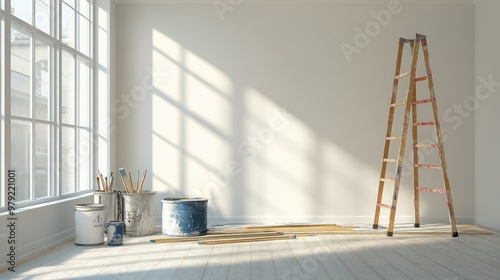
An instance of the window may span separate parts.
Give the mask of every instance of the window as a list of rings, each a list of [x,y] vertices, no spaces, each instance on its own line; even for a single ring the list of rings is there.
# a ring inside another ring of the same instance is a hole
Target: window
[[[0,0],[1,33],[0,44],[0,68],[2,97],[0,101],[1,118],[0,129],[2,136],[0,144],[0,166],[16,170],[16,202],[28,204],[92,189],[93,163],[95,149],[93,149],[94,130],[92,125],[94,113],[92,85],[93,61],[91,48],[93,33],[92,0]],[[9,28],[10,39],[5,40],[5,25]],[[5,199],[3,190],[0,207],[5,207]],[[10,59],[10,63],[4,59],[6,54]],[[5,80],[11,81],[5,89]],[[8,137],[8,141],[3,142],[4,136]],[[5,188],[4,181],[1,188]]]

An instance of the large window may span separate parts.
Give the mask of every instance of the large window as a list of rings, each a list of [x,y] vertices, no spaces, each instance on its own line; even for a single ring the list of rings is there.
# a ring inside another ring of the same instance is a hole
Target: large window
[[[1,35],[0,42],[0,68],[2,97],[0,101],[1,118],[0,129],[2,135],[0,145],[0,164],[4,173],[6,168],[16,170],[16,203],[30,203],[92,189],[91,181],[94,155],[93,142],[93,122],[94,100],[92,92],[93,60],[92,56],[93,0],[0,0]],[[0,207],[5,207],[5,197],[1,197]],[[1,185],[5,189],[5,181]]]

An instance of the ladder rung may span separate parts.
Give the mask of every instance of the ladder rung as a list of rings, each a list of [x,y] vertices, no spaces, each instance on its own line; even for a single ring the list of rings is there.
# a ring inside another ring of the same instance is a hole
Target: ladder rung
[[[382,160],[385,162],[395,162],[393,163],[397,162],[397,159],[392,159],[386,158]]]
[[[389,205],[381,203],[377,203],[377,206],[380,207],[389,209],[393,208]]]
[[[392,107],[402,106],[406,105],[406,102],[405,101],[401,101],[401,102],[392,103],[391,106]]]
[[[395,180],[396,179],[388,178],[381,178],[380,181],[387,182],[394,182]]]
[[[421,164],[420,164],[415,164],[414,166],[418,168],[425,168],[438,169],[442,169],[442,166],[438,165]]]
[[[415,105],[420,104],[429,103],[433,100],[429,99],[424,99],[422,100],[418,100],[411,103]]]
[[[410,75],[410,72],[407,72],[400,74],[396,76],[395,75],[395,79],[399,79]]]
[[[439,145],[437,144],[416,144],[412,146],[415,148],[439,148]]]
[[[447,192],[444,190],[434,189],[423,187],[416,187],[417,190],[422,191],[437,193],[444,194]]]
[[[392,136],[390,137],[386,137],[386,140],[401,140],[401,136]]]
[[[429,126],[434,125],[434,122],[418,122],[414,123],[414,126]]]
[[[427,76],[421,76],[423,77],[416,78],[415,81],[416,82],[423,81],[427,80]]]

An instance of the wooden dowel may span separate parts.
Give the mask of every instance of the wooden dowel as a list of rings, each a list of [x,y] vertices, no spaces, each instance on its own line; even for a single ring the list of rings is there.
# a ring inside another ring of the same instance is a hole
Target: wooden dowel
[[[202,240],[198,241],[199,246],[200,245],[213,245],[224,244],[234,243],[255,242],[270,241],[281,240],[294,239],[297,237],[294,235],[280,235],[278,236],[259,237],[237,238],[220,239],[216,240]]]

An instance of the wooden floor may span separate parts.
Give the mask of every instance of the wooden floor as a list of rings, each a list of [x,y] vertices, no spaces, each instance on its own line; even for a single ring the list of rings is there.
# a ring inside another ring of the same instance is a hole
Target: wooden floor
[[[206,279],[383,279],[500,279],[500,235],[497,233],[488,235],[465,235],[458,237],[429,235],[401,235],[390,238],[383,235],[354,234],[350,235],[323,235],[279,241],[216,245],[199,245],[195,242],[154,244],[149,242],[150,237],[127,238],[124,246],[75,246],[72,242],[64,244],[39,257],[18,266],[15,273],[7,271],[0,274],[0,279],[179,279],[183,280]]]

